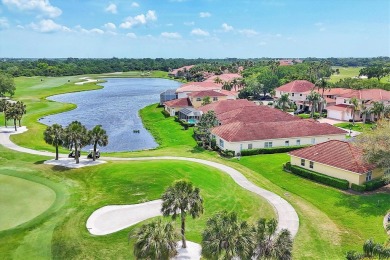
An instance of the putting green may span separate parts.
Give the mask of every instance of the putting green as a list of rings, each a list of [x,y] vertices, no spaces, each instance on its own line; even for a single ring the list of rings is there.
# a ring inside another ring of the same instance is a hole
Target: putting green
[[[0,207],[1,211],[0,218],[0,231],[12,228],[24,223],[36,217],[48,209],[54,202],[56,198],[55,192],[50,188],[41,184],[16,177],[0,174]]]

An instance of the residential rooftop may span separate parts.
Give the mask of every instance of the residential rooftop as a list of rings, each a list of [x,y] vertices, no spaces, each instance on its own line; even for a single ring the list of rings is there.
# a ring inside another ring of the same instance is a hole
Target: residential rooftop
[[[165,102],[164,105],[168,106],[169,107],[191,107],[192,105],[189,99],[187,98],[178,98],[180,99],[176,99]]]
[[[211,97],[228,96],[225,94],[217,91],[211,90],[207,90],[203,91],[199,91],[193,92],[187,95],[190,97],[195,97],[193,98],[200,97]]]
[[[203,106],[202,106],[197,109],[203,112],[203,113],[207,113],[208,111],[212,110],[216,113],[217,117],[220,113],[222,113],[237,109],[237,108],[253,106],[258,106],[253,102],[249,101],[245,99],[239,99],[235,100],[224,100],[216,102]]]
[[[295,80],[293,81],[288,83],[277,88],[276,87],[276,91],[279,91],[293,93],[301,93],[313,90],[315,87],[316,86],[312,83],[306,80]]]

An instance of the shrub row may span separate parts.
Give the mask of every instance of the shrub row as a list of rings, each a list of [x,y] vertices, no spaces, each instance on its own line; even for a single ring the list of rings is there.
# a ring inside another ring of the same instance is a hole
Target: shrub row
[[[227,157],[234,157],[235,155],[235,151],[231,150],[227,150],[228,149],[224,150],[221,150],[220,153],[222,156]]]
[[[261,154],[266,154],[283,153],[288,152],[305,147],[306,147],[306,145],[303,145],[299,146],[289,146],[270,148],[266,148],[250,149],[246,149],[241,151],[241,156],[247,156]]]
[[[288,162],[284,164],[283,163],[283,168],[286,172],[287,171],[291,172],[291,164],[292,163]]]
[[[385,181],[381,179],[375,179],[377,180],[372,180],[365,183],[366,191],[371,191],[379,188],[385,185]]]
[[[362,184],[364,185],[359,185],[352,183],[351,188],[352,190],[360,192],[364,192],[366,189],[366,185]]]
[[[292,173],[317,182],[331,186],[337,188],[344,190],[347,190],[349,187],[349,182],[346,180],[332,177],[322,174],[308,170],[302,168],[294,165],[292,166],[291,167],[291,171]]]

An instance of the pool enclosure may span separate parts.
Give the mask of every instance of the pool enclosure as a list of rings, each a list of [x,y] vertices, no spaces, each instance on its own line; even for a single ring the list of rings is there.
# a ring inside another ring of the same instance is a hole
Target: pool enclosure
[[[197,110],[193,108],[183,108],[178,112],[178,116],[179,120],[183,120],[191,124],[196,124],[199,120],[202,114],[202,112]]]

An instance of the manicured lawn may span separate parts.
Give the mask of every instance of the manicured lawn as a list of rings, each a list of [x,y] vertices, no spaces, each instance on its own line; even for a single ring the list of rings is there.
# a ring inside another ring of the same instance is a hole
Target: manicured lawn
[[[2,214],[0,214],[0,231],[8,229],[19,225],[32,219],[45,211],[54,203],[56,195],[54,191],[48,187],[38,183],[11,176],[0,174],[0,207],[2,210]]]
[[[241,158],[240,163],[258,174],[251,178],[255,183],[265,178],[281,188],[270,186],[273,191],[290,201],[299,214],[300,220],[300,229],[295,240],[294,255],[300,259],[343,259],[346,251],[351,250],[361,250],[361,246],[365,240],[372,237],[377,241],[384,242],[387,238],[382,225],[383,217],[389,209],[390,201],[390,194],[354,195],[304,179],[281,170],[282,164],[288,161],[289,157],[285,154],[274,154],[245,157]]]
[[[165,188],[175,180],[184,178],[193,182],[195,186],[199,187],[205,202],[205,211],[203,216],[197,220],[188,219],[188,229],[187,238],[192,241],[200,242],[201,234],[207,219],[214,213],[222,210],[237,211],[240,217],[254,221],[261,217],[275,217],[272,207],[258,196],[243,189],[234,183],[232,179],[220,171],[201,165],[188,162],[174,161],[111,162],[100,166],[73,170],[69,170],[59,167],[54,167],[41,164],[44,157],[21,154],[0,147],[1,161],[0,172],[4,172],[9,175],[27,179],[32,178],[44,179],[49,187],[61,185],[62,190],[56,189],[57,196],[56,207],[38,220],[28,222],[23,226],[17,229],[0,232],[0,254],[6,258],[26,256],[31,258],[80,259],[115,259],[132,258],[132,246],[128,242],[128,232],[135,228],[130,228],[111,235],[98,237],[90,235],[86,229],[85,224],[87,219],[93,211],[105,205],[114,204],[132,204],[160,198]],[[176,228],[181,227],[177,221]]]
[[[340,123],[333,125],[335,126],[343,128],[347,130],[351,130],[361,132],[367,132],[372,131],[372,127],[373,128],[377,125],[374,123],[366,123],[364,124],[360,122],[356,122],[354,126],[352,123]]]
[[[331,68],[335,69],[339,69],[340,73],[338,74],[332,74],[329,81],[333,83],[334,83],[340,80],[341,79],[347,78],[351,78],[359,75],[360,69],[363,67],[342,67],[336,66]]]

